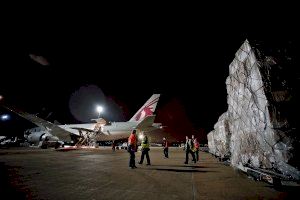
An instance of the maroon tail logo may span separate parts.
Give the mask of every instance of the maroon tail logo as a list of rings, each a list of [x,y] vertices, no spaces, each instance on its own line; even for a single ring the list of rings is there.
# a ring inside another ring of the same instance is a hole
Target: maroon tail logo
[[[152,101],[147,104],[149,105],[147,105],[136,115],[135,120],[138,121],[144,118],[145,117],[153,114],[153,105],[157,103],[158,102],[158,98],[157,98]]]
[[[151,115],[154,113],[152,112],[150,107],[144,107],[143,110],[140,111],[137,115],[135,119],[137,120],[135,121],[139,121],[142,115],[142,111],[143,112],[146,114],[143,116],[147,117],[145,116]]]

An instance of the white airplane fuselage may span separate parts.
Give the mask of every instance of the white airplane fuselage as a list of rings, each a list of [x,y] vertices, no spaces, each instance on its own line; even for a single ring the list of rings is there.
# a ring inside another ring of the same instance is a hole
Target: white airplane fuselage
[[[101,133],[109,135],[112,134],[129,133],[139,124],[136,122],[112,122],[111,124],[107,125],[101,126],[101,130],[100,128]],[[65,130],[77,135],[79,135],[78,128],[93,130],[96,125],[96,123],[88,123],[86,124],[79,124],[61,125],[57,125],[61,128],[65,129]]]
[[[154,94],[137,112],[129,121],[125,122],[112,122],[108,124],[91,123],[77,124],[55,125],[30,114],[18,114],[21,116],[40,125],[40,126],[46,128],[35,128],[27,130],[24,135],[30,143],[37,143],[41,141],[59,141],[59,138],[56,136],[58,132],[65,131],[70,134],[73,134],[79,136],[83,136],[88,133],[94,133],[112,136],[113,135],[117,135],[124,138],[128,137],[131,131],[135,129],[139,132],[148,131],[161,128],[161,123],[154,123],[154,117],[153,112],[154,112],[159,99],[160,94]]]

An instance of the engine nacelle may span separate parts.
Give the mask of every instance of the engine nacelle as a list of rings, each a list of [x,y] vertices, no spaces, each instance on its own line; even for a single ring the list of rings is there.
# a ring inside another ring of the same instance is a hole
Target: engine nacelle
[[[41,142],[57,142],[60,140],[55,136],[54,136],[51,134],[45,131],[39,131],[37,132],[32,132],[29,134],[25,134],[24,136],[27,140],[29,143],[37,145]]]

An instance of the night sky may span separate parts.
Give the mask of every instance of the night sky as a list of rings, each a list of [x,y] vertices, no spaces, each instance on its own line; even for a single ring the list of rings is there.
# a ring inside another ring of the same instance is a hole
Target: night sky
[[[94,107],[98,103],[104,105],[105,111],[101,116],[111,121],[128,121],[153,93],[158,93],[162,94],[157,110],[157,121],[173,127],[181,127],[176,132],[189,132],[202,130],[206,133],[212,130],[219,116],[227,110],[225,81],[228,74],[228,67],[234,57],[235,53],[246,38],[251,41],[259,41],[263,40],[295,42],[295,26],[286,19],[279,21],[274,18],[249,21],[250,26],[232,19],[220,17],[214,20],[181,19],[167,17],[163,19],[151,18],[144,20],[130,21],[120,18],[107,20],[101,19],[95,20],[68,17],[61,19],[42,21],[20,21],[12,26],[9,22],[3,37],[1,65],[0,95],[4,97],[2,103],[15,106],[30,113],[37,113],[50,121],[56,120],[62,123],[75,123],[90,122],[91,118],[98,117]],[[42,56],[50,65],[44,65],[34,61],[30,55]],[[8,126],[1,122],[2,130]],[[1,112],[6,112],[2,107]]]

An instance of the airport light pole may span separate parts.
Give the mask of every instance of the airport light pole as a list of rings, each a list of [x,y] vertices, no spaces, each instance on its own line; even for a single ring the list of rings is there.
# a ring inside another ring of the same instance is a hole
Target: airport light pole
[[[6,121],[10,119],[10,116],[7,114],[3,114],[2,116],[1,114],[1,119],[2,121]]]
[[[97,106],[96,111],[97,109],[98,114],[98,118],[100,118],[100,115],[103,110],[103,107],[101,106]]]

